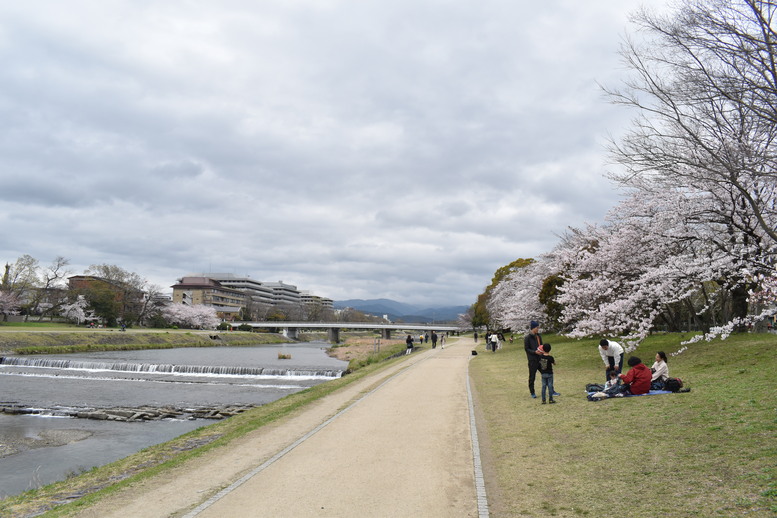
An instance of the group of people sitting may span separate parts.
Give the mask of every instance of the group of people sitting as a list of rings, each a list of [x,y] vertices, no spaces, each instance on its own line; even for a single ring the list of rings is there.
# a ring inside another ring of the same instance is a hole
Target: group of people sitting
[[[663,390],[666,382],[669,377],[669,372],[666,354],[662,351],[657,352],[653,365],[650,369],[637,356],[632,356],[628,359],[627,363],[630,368],[626,374],[622,374],[623,356],[623,347],[616,342],[604,339],[599,343],[599,351],[605,366],[607,380],[603,392],[609,396],[638,395],[645,394],[652,390]]]

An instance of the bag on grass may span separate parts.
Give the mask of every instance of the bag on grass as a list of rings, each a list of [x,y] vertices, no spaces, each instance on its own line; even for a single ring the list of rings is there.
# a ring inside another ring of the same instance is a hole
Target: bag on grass
[[[586,392],[590,393],[593,392],[600,392],[604,391],[604,385],[600,384],[592,383],[590,383],[586,385]]]
[[[666,380],[664,384],[664,389],[673,392],[677,392],[683,387],[683,383],[681,379],[669,377]]]

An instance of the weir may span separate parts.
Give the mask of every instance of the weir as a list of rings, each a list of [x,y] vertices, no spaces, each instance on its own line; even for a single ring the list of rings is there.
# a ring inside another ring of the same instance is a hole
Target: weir
[[[20,367],[42,368],[70,370],[105,371],[173,374],[186,375],[259,376],[292,377],[297,376],[327,378],[338,378],[342,376],[342,370],[316,370],[234,366],[217,366],[131,363],[117,362],[92,362],[76,360],[58,359],[35,359],[11,357],[0,357],[0,365]]]

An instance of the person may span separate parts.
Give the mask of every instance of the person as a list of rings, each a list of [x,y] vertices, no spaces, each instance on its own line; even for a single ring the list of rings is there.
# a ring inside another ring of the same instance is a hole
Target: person
[[[535,383],[536,373],[539,367],[539,358],[543,353],[537,349],[542,345],[542,338],[539,332],[539,323],[536,321],[530,321],[530,332],[524,336],[524,348],[527,356],[529,373],[528,382],[528,386],[531,398],[536,398],[535,387]]]
[[[431,335],[432,344],[432,348],[435,349],[437,345],[438,337],[438,336],[434,330]]]
[[[610,378],[605,384],[603,392],[610,394],[615,394],[619,392],[620,384],[620,379],[617,372],[614,370],[610,370]]]
[[[409,334],[408,333],[406,340],[406,355],[410,354],[412,352],[413,348],[413,337]]]
[[[610,377],[610,371],[615,370],[617,375],[622,372],[623,360],[623,347],[617,342],[610,340],[602,339],[599,344],[599,353],[605,365],[606,375],[606,381],[609,381]]]
[[[649,368],[643,364],[640,358],[633,356],[628,359],[627,363],[632,368],[625,374],[620,374],[619,376],[625,388],[623,391],[628,394],[637,395],[645,394],[649,392],[651,384],[651,372]]]
[[[473,337],[475,342],[477,342],[478,338],[478,333],[476,332],[474,332]]]
[[[496,352],[499,342],[498,336],[496,332],[493,332],[490,338],[492,352]]]
[[[658,351],[656,355],[655,360],[651,368],[652,375],[651,380],[651,389],[656,390],[663,390],[666,379],[669,377],[669,373],[666,354],[662,351]]]
[[[554,394],[554,384],[553,365],[555,365],[555,359],[549,354],[551,350],[551,344],[547,343],[542,346],[543,353],[539,358],[539,362],[538,369],[541,375],[541,388],[542,404],[546,404],[546,389],[549,396],[549,403],[553,404],[556,402],[553,398]]]
[[[445,337],[447,336],[447,332],[445,333],[443,333],[440,338],[441,348],[444,349],[445,341]]]

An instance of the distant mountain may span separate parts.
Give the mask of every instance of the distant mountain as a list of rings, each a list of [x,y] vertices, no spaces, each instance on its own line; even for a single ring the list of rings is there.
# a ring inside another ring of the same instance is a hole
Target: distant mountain
[[[343,309],[349,307],[371,315],[382,316],[387,315],[390,320],[418,323],[445,322],[455,322],[459,315],[467,311],[468,306],[431,307],[427,308],[399,302],[389,299],[372,299],[368,300],[358,299],[334,301],[334,309]]]

